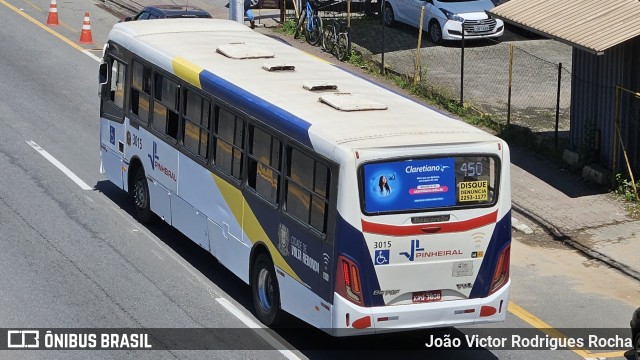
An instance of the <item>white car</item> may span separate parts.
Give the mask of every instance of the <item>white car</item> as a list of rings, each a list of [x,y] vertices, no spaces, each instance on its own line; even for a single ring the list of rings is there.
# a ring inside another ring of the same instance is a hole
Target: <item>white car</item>
[[[431,41],[436,44],[440,44],[445,40],[461,40],[463,23],[465,31],[465,39],[492,38],[500,37],[504,32],[504,24],[502,20],[490,18],[485,11],[491,9],[495,6],[491,0],[384,0],[384,22],[386,26],[391,26],[397,21],[419,28],[421,8],[425,6],[423,29],[429,33]]]

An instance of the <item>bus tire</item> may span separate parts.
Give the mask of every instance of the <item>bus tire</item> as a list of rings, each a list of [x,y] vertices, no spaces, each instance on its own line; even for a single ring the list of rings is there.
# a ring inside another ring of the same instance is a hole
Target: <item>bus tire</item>
[[[137,218],[142,224],[149,224],[153,222],[154,218],[153,214],[150,208],[150,199],[148,183],[146,176],[142,167],[140,167],[136,172],[134,178],[133,195]]]
[[[280,297],[279,288],[273,263],[270,257],[266,253],[261,253],[255,259],[251,277],[252,296],[257,318],[264,324],[268,326],[275,326],[281,322],[282,314],[280,307]]]

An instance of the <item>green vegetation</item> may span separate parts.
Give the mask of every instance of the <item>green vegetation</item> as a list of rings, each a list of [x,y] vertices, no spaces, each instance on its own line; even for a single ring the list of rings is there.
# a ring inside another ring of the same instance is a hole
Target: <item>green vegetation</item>
[[[286,35],[292,36],[294,35],[297,24],[294,18],[289,18],[285,20],[285,21],[281,26],[273,28],[274,32]]]
[[[391,73],[388,73],[383,77],[392,81],[396,86],[425,101],[460,117],[464,121],[472,125],[481,127],[500,136],[505,132],[505,127],[493,116],[488,114],[484,114],[470,107],[461,105],[458,100],[453,99],[437,89],[426,87],[420,84],[413,84],[413,81],[407,77]],[[360,52],[352,49],[347,62],[364,70],[373,75],[380,76],[379,65],[370,60],[365,59]]]
[[[367,62],[360,53],[356,51],[352,48],[351,51],[347,60],[347,62],[353,65],[362,69],[367,69]]]
[[[618,173],[615,176],[615,193],[622,197],[626,201],[639,203],[637,192],[636,194],[637,189],[640,189],[640,180],[635,185],[635,190],[631,179],[624,177],[622,174]]]
[[[443,92],[433,88],[429,88],[421,84],[415,84],[408,78],[404,76],[394,75],[389,75],[397,86],[403,89],[425,101],[459,117],[464,121],[469,124],[483,128],[500,136],[505,132],[505,127],[492,115],[482,113],[453,99]]]
[[[616,173],[614,183],[614,188],[613,192],[620,198],[626,202],[626,207],[628,214],[632,217],[637,219],[640,218],[640,201],[638,198],[639,195],[636,191],[640,190],[640,180],[635,185],[635,190],[632,181],[628,177],[624,176],[620,173]]]

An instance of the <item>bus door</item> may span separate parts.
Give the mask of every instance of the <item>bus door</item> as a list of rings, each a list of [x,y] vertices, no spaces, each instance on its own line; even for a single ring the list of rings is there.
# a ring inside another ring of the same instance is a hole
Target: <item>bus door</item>
[[[124,94],[126,74],[126,65],[115,57],[107,53],[100,67],[100,80],[101,84],[100,105],[100,140],[101,172],[105,174],[109,180],[121,188],[123,187],[122,170],[122,157],[124,149],[124,132],[123,128],[124,116]]]

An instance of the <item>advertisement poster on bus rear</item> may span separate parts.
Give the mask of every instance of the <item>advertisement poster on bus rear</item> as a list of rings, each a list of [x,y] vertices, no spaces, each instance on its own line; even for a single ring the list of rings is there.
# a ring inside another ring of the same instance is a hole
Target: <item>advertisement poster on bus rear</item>
[[[364,185],[365,211],[369,213],[384,212],[390,212],[439,207],[455,205],[456,201],[455,174],[455,158],[443,158],[441,159],[409,160],[397,162],[379,163],[368,164],[364,166]]]

